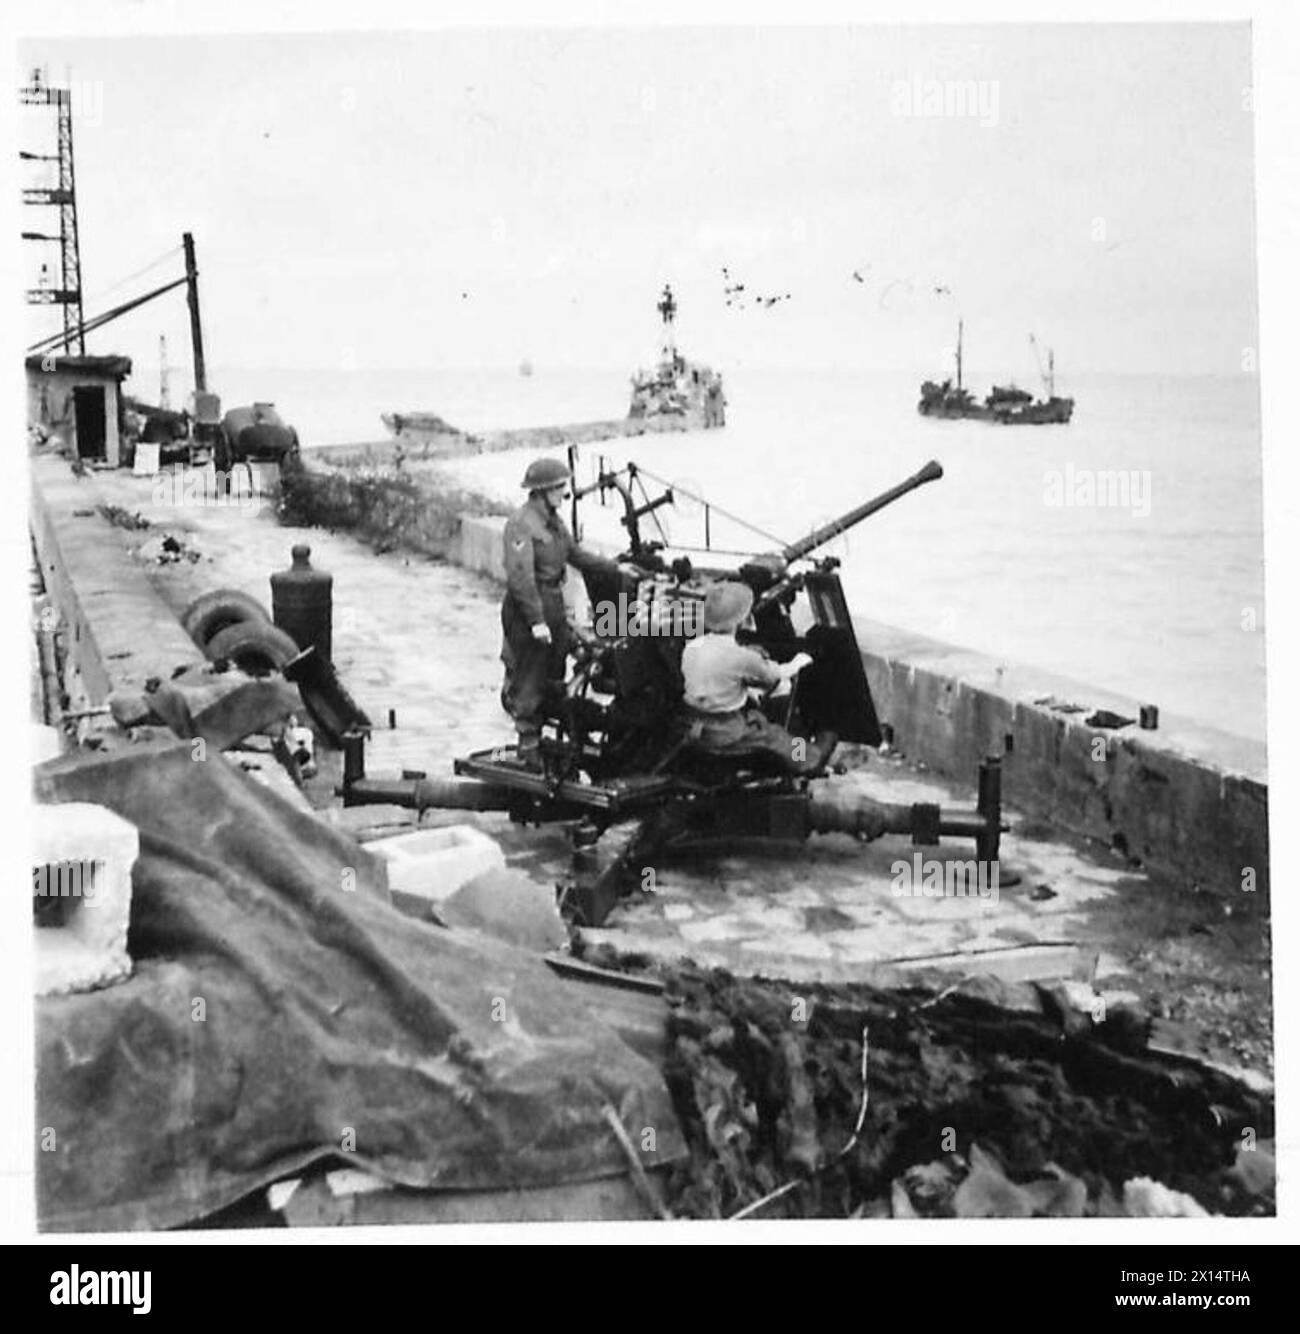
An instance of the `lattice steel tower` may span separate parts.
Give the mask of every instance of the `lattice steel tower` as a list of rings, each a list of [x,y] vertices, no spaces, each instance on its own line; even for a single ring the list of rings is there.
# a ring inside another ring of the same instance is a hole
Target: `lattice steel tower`
[[[24,239],[59,242],[61,258],[61,280],[58,286],[41,286],[26,292],[29,304],[60,304],[63,308],[64,346],[70,350],[74,340],[81,355],[85,354],[84,324],[73,152],[72,98],[70,89],[49,87],[40,69],[33,71],[32,82],[20,90],[20,102],[25,105],[53,106],[57,113],[57,153],[53,155],[22,152],[19,157],[27,161],[53,161],[58,163],[58,185],[54,188],[24,188],[23,202],[30,205],[58,207],[59,211],[59,233],[57,237],[38,232],[23,232]]]

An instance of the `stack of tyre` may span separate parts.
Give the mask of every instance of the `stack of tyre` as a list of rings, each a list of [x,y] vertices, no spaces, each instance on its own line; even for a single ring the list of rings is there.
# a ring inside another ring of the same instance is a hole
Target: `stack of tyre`
[[[187,607],[181,618],[183,628],[210,661],[227,663],[252,676],[261,677],[281,672],[301,651],[293,639],[273,624],[269,612],[254,598],[235,589],[218,589],[200,596]]]

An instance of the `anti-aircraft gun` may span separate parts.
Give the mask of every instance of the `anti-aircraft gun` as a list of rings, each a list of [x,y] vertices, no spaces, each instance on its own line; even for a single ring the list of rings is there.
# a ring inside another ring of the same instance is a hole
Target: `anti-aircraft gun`
[[[878,747],[882,734],[834,556],[813,554],[837,537],[909,492],[944,475],[933,460],[907,479],[774,553],[750,556],[732,568],[695,564],[687,554],[668,559],[668,543],[643,534],[644,521],[678,499],[672,486],[653,499],[645,489],[646,474],[632,463],[617,471],[602,470],[592,485],[574,489],[574,508],[592,493],[618,496],[628,543],[615,571],[584,574],[593,621],[581,634],[563,697],[551,700],[541,741],[542,773],[520,766],[511,745],[478,752],[454,761],[455,779],[370,779],[364,773],[363,735],[345,738],[344,803],[507,811],[517,823],[569,823],[574,859],[567,903],[581,924],[600,925],[627,888],[625,872],[688,842],[739,837],[802,840],[812,833],[840,832],[868,841],[886,834],[907,834],[915,844],[934,845],[943,837],[973,838],[978,862],[997,862],[1002,824],[1000,760],[991,757],[980,766],[977,804],[973,810],[950,810],[931,803],[894,804],[847,793],[832,777],[823,782],[783,771],[763,757],[711,756],[696,750],[682,706],[681,656],[687,639],[698,630],[707,589],[720,579],[743,580],[754,592],[752,623],[740,636],[780,663],[802,652],[813,658],[786,694],[770,696],[763,706],[797,738],[832,730],[844,741]]]

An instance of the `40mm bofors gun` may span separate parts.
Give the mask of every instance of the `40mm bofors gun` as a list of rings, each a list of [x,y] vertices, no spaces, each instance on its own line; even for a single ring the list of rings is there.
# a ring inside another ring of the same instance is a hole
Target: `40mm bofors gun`
[[[936,845],[942,837],[973,838],[977,862],[997,862],[1002,824],[1000,760],[991,757],[980,766],[976,807],[954,811],[931,803],[888,803],[853,792],[834,776],[813,778],[786,771],[769,756],[711,755],[697,749],[682,701],[681,657],[711,584],[723,579],[744,581],[754,593],[752,623],[739,636],[780,664],[803,652],[812,658],[786,694],[773,693],[761,706],[796,739],[834,730],[840,740],[877,748],[883,738],[834,556],[813,554],[845,531],[943,473],[933,460],[906,480],[777,552],[749,557],[730,568],[696,565],[685,553],[669,561],[667,542],[643,535],[643,520],[660,527],[657,512],[680,498],[671,487],[652,499],[637,465],[600,473],[590,486],[575,490],[574,506],[593,493],[621,500],[628,543],[616,573],[584,576],[594,625],[580,633],[573,668],[562,695],[549,702],[540,773],[519,765],[513,746],[480,751],[454,761],[454,779],[366,777],[362,733],[345,737],[343,803],[503,811],[524,824],[568,823],[573,857],[564,903],[580,924],[599,926],[648,865],[705,840],[746,838],[800,841],[815,833],[843,833],[867,842],[885,835],[907,835],[918,845]]]

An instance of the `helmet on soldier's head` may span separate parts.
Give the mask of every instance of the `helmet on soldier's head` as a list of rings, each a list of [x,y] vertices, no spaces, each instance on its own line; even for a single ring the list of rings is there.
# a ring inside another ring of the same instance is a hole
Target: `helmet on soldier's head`
[[[745,584],[733,581],[721,581],[710,586],[705,597],[703,609],[703,627],[706,632],[729,632],[739,627],[750,614],[754,599],[753,591]]]
[[[540,458],[530,463],[523,478],[522,487],[531,491],[547,489],[551,487],[570,483],[571,473],[567,465],[553,458]]]

